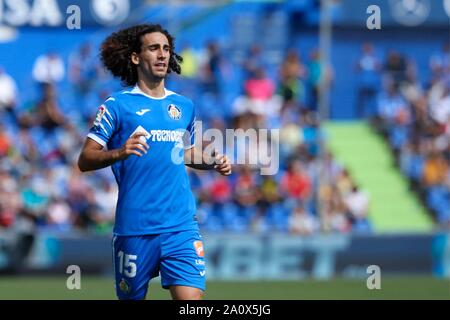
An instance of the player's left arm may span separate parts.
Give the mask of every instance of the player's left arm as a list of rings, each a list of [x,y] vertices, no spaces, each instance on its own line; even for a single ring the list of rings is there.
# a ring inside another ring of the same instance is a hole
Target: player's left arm
[[[204,170],[215,170],[222,175],[227,176],[232,173],[232,167],[230,162],[227,156],[214,151],[213,155],[209,155],[194,146],[184,151],[185,164],[190,167],[195,169]]]
[[[226,155],[219,154],[215,148],[212,154],[208,154],[201,149],[195,146],[196,128],[196,119],[194,109],[192,105],[192,112],[190,121],[183,136],[184,154],[185,165],[195,169],[204,170],[215,170],[222,175],[227,176],[231,174],[232,170],[231,164],[229,160]]]

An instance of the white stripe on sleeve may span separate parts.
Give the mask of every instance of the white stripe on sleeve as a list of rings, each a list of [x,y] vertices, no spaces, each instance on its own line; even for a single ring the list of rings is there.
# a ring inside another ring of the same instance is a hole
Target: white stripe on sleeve
[[[90,133],[86,136],[89,138],[95,141],[104,147],[106,147],[106,142],[104,141],[96,135],[92,133]]]

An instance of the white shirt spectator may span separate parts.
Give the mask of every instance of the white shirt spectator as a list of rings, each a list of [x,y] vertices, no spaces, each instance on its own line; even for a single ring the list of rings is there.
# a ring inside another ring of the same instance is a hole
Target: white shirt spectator
[[[353,217],[358,218],[356,219],[361,219],[366,217],[369,209],[369,196],[365,192],[361,191],[356,188],[354,188],[352,192],[345,197],[344,201]]]
[[[443,97],[436,103],[431,105],[430,108],[430,114],[433,119],[437,122],[441,124],[443,124],[447,123],[448,119],[450,119],[450,90],[447,96]]]
[[[14,105],[16,101],[17,93],[17,88],[16,83],[12,77],[4,72],[0,67],[0,109],[10,106],[10,107]]]
[[[33,69],[33,77],[37,82],[44,83],[53,83],[61,81],[64,77],[65,73],[65,68],[64,64],[62,60],[58,55],[54,54],[46,54],[38,57],[35,62]]]
[[[48,207],[47,211],[49,223],[51,224],[60,225],[72,225],[71,209],[67,203],[60,199],[60,200],[53,201]]]
[[[304,208],[296,207],[293,211],[289,217],[288,222],[290,232],[295,234],[308,235],[315,233],[320,227],[319,223],[314,216],[307,212]]]
[[[348,232],[351,228],[350,222],[347,218],[344,213],[338,212],[330,212],[328,218],[329,225],[332,231],[335,231],[343,233]]]
[[[100,209],[98,213],[102,215],[100,216],[96,217],[102,220],[106,220],[113,221],[115,213],[118,196],[118,190],[116,186],[111,184],[106,184],[101,188],[96,190],[94,197],[96,203]]]

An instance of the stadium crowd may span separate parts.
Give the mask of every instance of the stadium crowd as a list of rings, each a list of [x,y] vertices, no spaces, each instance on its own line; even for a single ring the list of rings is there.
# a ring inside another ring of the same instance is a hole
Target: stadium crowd
[[[409,179],[411,187],[430,211],[435,221],[439,227],[448,229],[450,225],[450,43],[446,42],[442,47],[441,51],[431,55],[429,63],[429,79],[425,77],[423,72],[419,75],[416,69],[414,60],[395,51],[390,52],[384,64],[379,63],[369,43],[364,48],[364,53],[360,61],[361,69],[365,79],[379,79],[382,84],[381,90],[377,90],[375,85],[366,85],[360,88],[360,97],[364,97],[367,105],[366,109],[372,110],[371,116],[374,128],[386,138],[395,156],[398,165],[402,173]],[[371,99],[376,107],[370,108]]]
[[[352,179],[348,171],[337,162],[325,147],[326,140],[317,111],[318,86],[323,80],[331,86],[333,73],[320,65],[317,50],[313,50],[305,63],[297,50],[290,50],[274,76],[269,76],[260,47],[254,46],[239,68],[243,74],[240,83],[242,90],[224,110],[210,102],[224,100],[221,83],[229,74],[230,64],[222,54],[218,43],[211,42],[200,55],[186,46],[181,53],[184,59],[182,76],[171,75],[167,87],[177,84],[180,93],[192,98],[198,109],[198,118],[202,121],[203,129],[214,128],[224,132],[226,128],[243,129],[279,129],[280,170],[274,175],[261,175],[259,165],[236,165],[232,177],[225,178],[212,172],[188,169],[198,208],[197,218],[203,231],[258,232],[281,232],[305,235],[320,232],[370,232],[369,209],[369,197]],[[62,232],[77,230],[98,233],[108,233],[112,231],[117,190],[112,171],[108,168],[82,175],[76,165],[79,151],[93,120],[97,108],[118,85],[101,68],[91,44],[84,44],[66,62],[54,51],[37,58],[32,73],[39,95],[35,100],[29,101],[22,97],[12,77],[0,69],[0,228],[10,228],[25,225],[38,230],[51,230]],[[238,145],[233,149],[225,149],[227,153],[241,151],[250,155],[265,144],[277,143],[268,138],[253,146]],[[61,90],[64,80],[71,85]],[[408,151],[413,152],[415,145],[410,143]]]

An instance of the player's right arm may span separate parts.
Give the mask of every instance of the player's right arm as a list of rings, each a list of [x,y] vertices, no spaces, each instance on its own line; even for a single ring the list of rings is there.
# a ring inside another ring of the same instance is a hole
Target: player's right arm
[[[120,106],[115,97],[109,97],[98,109],[93,125],[90,130],[86,140],[82,148],[78,161],[78,166],[81,171],[88,171],[100,169],[111,165],[118,161],[124,160],[133,154],[142,157],[142,153],[146,153],[148,146],[145,142],[145,139],[139,140],[141,136],[146,135],[143,133],[137,133],[127,139],[123,146],[119,147],[120,145],[112,147],[108,150],[107,146],[112,137],[118,132],[120,125]]]
[[[126,141],[126,143],[121,148],[106,151],[103,146],[94,140],[88,137],[83,146],[78,161],[78,167],[82,172],[100,169],[111,165],[118,161],[124,160],[133,154],[141,157],[145,152],[146,154],[149,147],[147,143],[140,139],[141,136],[145,136],[145,133],[136,133]]]

